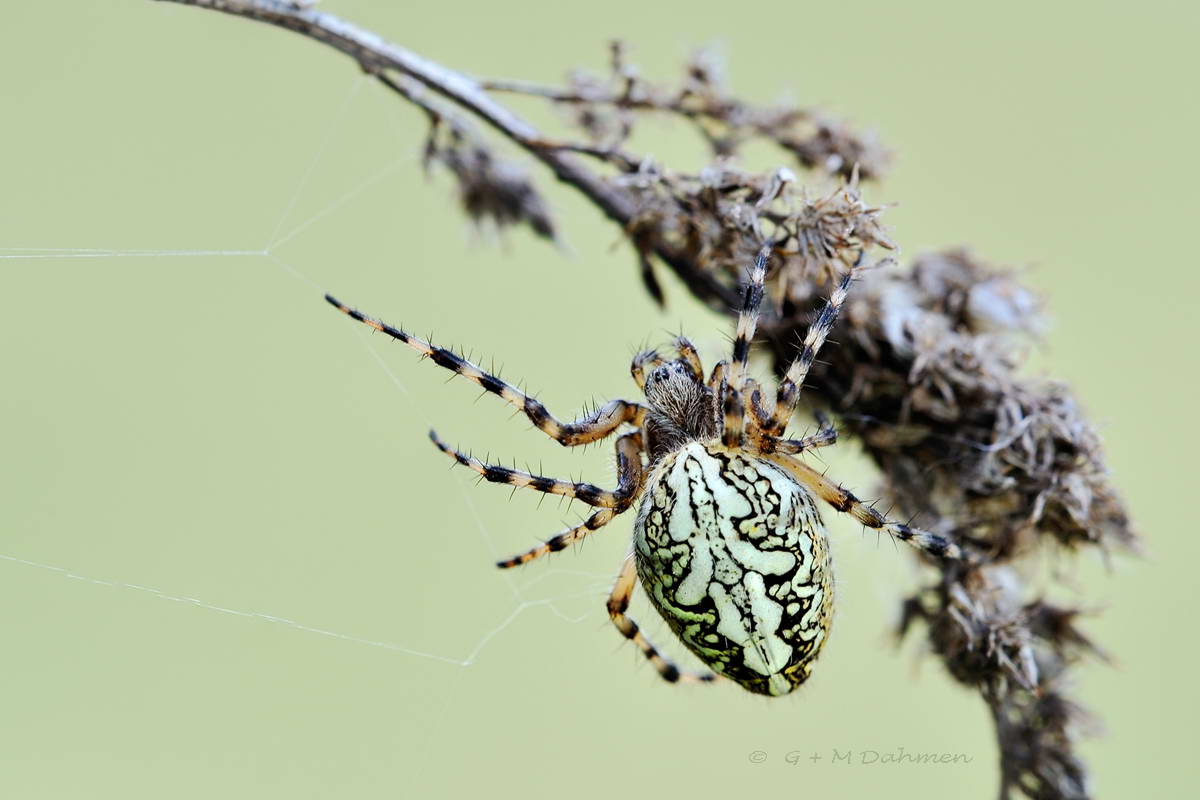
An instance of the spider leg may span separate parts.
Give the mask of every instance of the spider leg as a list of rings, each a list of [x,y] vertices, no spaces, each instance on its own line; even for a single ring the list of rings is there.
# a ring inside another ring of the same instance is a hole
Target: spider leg
[[[711,390],[715,393],[720,391],[722,384],[725,382],[729,368],[729,363],[726,359],[715,364],[706,385]]]
[[[581,540],[594,531],[599,529],[615,518],[618,512],[608,508],[601,508],[593,513],[581,524],[557,534],[536,547],[507,559],[496,562],[497,567],[506,569],[522,565],[545,555],[565,549],[573,543]]]
[[[639,388],[644,390],[645,386],[645,378],[646,372],[667,362],[654,350],[646,350],[637,354],[632,361],[630,370],[631,374]]]
[[[522,411],[535,427],[565,446],[575,446],[600,440],[611,434],[624,422],[639,426],[645,410],[641,405],[621,400],[612,400],[584,419],[571,422],[562,422],[552,415],[539,401],[477,366],[453,351],[433,345],[427,341],[364,314],[343,304],[327,293],[326,301],[348,316],[407,345],[430,359],[436,364],[468,379]]]
[[[628,509],[641,491],[644,475],[641,458],[642,441],[640,432],[632,432],[618,438],[615,445],[618,476],[618,487],[614,494],[625,499],[621,505],[611,508],[600,508],[581,524],[555,535],[542,544],[516,556],[497,562],[499,568],[510,568],[523,564],[550,553],[560,551],[607,524],[619,514]]]
[[[765,454],[774,452],[794,455],[808,450],[832,445],[837,442],[838,434],[829,419],[822,414],[818,414],[819,429],[815,434],[799,439],[783,439],[767,434],[760,434],[758,441],[759,451]]]
[[[745,409],[742,393],[728,380],[731,369],[729,361],[721,361],[715,365],[707,384],[708,388],[720,398],[721,419],[719,420],[722,442],[726,447],[740,447],[745,431]]]
[[[716,679],[713,673],[703,673],[697,674],[682,672],[671,662],[661,655],[653,644],[642,634],[636,621],[626,614],[636,582],[636,567],[633,555],[627,556],[610,595],[607,605],[609,616],[615,626],[625,638],[633,641],[654,667],[661,677],[669,682],[710,682]]]
[[[729,382],[738,389],[742,388],[742,381],[748,362],[750,347],[757,325],[764,293],[764,286],[766,266],[772,247],[769,243],[761,249],[751,270],[750,278],[744,288],[742,308],[740,312],[736,330],[729,373]]]
[[[640,489],[640,482],[636,487],[620,486],[614,491],[605,490],[592,484],[559,480],[497,465],[487,464],[446,444],[431,430],[429,435],[436,447],[462,465],[471,468],[489,482],[500,483],[519,488],[530,488],[544,493],[564,496],[577,499],[593,507],[625,510],[632,500],[630,493],[636,495],[636,489]],[[640,432],[628,435],[640,436]],[[618,460],[622,457],[619,451]]]
[[[801,388],[820,348],[835,324],[840,310],[846,299],[854,274],[852,270],[844,276],[817,317],[810,326],[803,341],[800,353],[790,366],[785,376],[779,383],[774,411],[767,433],[773,435],[782,435],[795,410]]]
[[[729,448],[741,447],[745,430],[745,413],[744,403],[741,391],[731,383],[726,383],[723,390],[722,413],[722,444]]]
[[[832,482],[819,472],[794,457],[778,454],[767,454],[765,458],[783,468],[802,485],[807,487],[823,500],[839,511],[850,514],[861,523],[873,529],[883,531],[898,540],[906,542],[927,554],[937,558],[960,559],[965,557],[963,551],[947,537],[888,520],[876,510],[865,504],[850,492]]]
[[[704,380],[702,363],[699,357],[697,349],[691,341],[684,337],[680,336],[674,340],[674,345],[682,361],[687,365],[693,377],[698,383]]]
[[[751,343],[756,329],[763,299],[766,265],[772,249],[772,244],[765,244],[758,253],[751,271],[750,278],[744,288],[743,302],[736,329],[732,357],[725,369],[719,364],[709,382],[720,382],[720,395],[722,399],[722,443],[728,447],[740,447],[746,434],[745,403],[743,392],[747,379],[746,374]],[[749,433],[752,439],[758,439],[758,428],[752,418]],[[718,369],[723,374],[718,378]]]
[[[743,382],[749,401],[748,405],[757,428],[763,429],[770,423],[771,413],[763,406],[763,395],[761,385],[754,378],[746,377]]]

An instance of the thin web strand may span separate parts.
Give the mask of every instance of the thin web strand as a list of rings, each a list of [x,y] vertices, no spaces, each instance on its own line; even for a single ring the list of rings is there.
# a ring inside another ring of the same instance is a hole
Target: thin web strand
[[[0,553],[0,560],[57,574],[65,578],[103,587],[127,590],[150,595],[159,599],[223,614],[275,624],[303,632],[463,667],[471,666],[487,644],[497,635],[512,624],[523,612],[531,608],[550,607],[558,617],[574,624],[584,621],[588,616],[568,617],[554,608],[554,599],[546,599],[523,601],[495,627],[487,632],[471,649],[465,658],[456,658],[413,649],[387,641],[364,638],[327,629],[313,627],[292,619],[263,612],[241,610],[219,605],[194,597],[172,594],[154,587],[85,575],[66,568]],[[590,596],[594,590],[581,592],[562,598]]]
[[[349,109],[366,79],[365,73],[355,76],[350,88],[336,112],[332,115],[321,144],[317,149],[279,217],[275,226],[267,240],[266,250],[271,249],[272,243],[276,241],[280,233],[306,188],[318,164],[322,160],[337,131],[348,114]]]
[[[499,624],[485,633],[463,659],[419,650],[388,641],[367,638],[313,626],[279,615],[228,607],[190,596],[174,594],[154,587],[87,575],[59,566],[0,552],[0,560],[48,572],[88,584],[146,594],[156,598],[217,613],[279,625],[302,632],[463,667],[470,666],[488,644],[528,609],[545,607],[565,622],[577,624],[593,615],[570,616],[556,605],[562,600],[583,597],[594,598],[607,592],[612,576],[571,569],[553,568],[518,586],[513,573],[501,575],[517,604]],[[163,258],[209,257],[267,257],[289,276],[322,293],[325,287],[273,251],[346,205],[404,164],[400,158],[364,179],[334,201],[282,235],[282,231],[326,153],[364,80],[360,76],[351,84],[321,142],[277,220],[265,249],[170,249],[50,247],[0,247],[0,260]],[[551,576],[567,574],[595,579],[585,591],[537,599],[526,599],[531,587]],[[429,421],[413,393],[400,381],[367,338],[355,327],[362,344],[419,416]],[[466,485],[459,479],[455,483],[493,561],[498,551]]]

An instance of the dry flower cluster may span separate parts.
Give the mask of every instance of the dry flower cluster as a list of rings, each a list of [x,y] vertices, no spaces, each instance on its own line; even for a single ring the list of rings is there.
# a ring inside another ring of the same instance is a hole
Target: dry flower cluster
[[[1109,483],[1097,435],[1064,385],[1019,376],[1026,347],[1042,326],[1039,300],[1010,271],[990,265],[965,249],[925,255],[901,269],[887,254],[896,249],[880,221],[881,209],[862,201],[862,182],[880,177],[887,159],[877,142],[813,109],[753,106],[730,95],[712,58],[703,54],[686,65],[678,87],[657,86],[640,77],[623,46],[612,46],[608,75],[573,74],[563,88],[511,81],[474,81],[325,13],[286,0],[173,0],[275,24],[330,45],[428,114],[432,125],[425,160],[442,164],[457,178],[466,213],[502,225],[524,223],[543,236],[555,235],[546,204],[525,171],[496,155],[496,145],[472,127],[472,118],[549,168],[557,179],[579,191],[624,231],[635,248],[648,291],[662,301],[655,265],[671,268],[698,299],[725,312],[737,307],[738,283],[764,241],[774,245],[768,278],[772,312],[759,337],[781,373],[833,280],[855,265],[862,273],[823,362],[814,373],[812,400],[835,414],[878,466],[899,515],[918,515],[921,526],[953,536],[975,555],[970,562],[928,563],[929,585],[902,603],[902,632],[921,622],[930,646],[956,680],[979,692],[993,714],[999,743],[1003,798],[1017,792],[1039,800],[1089,797],[1087,774],[1073,743],[1087,716],[1066,694],[1071,665],[1088,654],[1104,656],[1075,626],[1080,610],[1058,606],[1026,585],[1027,568],[1045,549],[1130,548],[1137,543],[1120,499]],[[695,173],[677,171],[626,149],[640,119],[649,114],[678,118],[698,131],[711,148],[713,163]],[[548,138],[494,99],[513,92],[542,98],[562,110],[571,138]],[[808,190],[787,165],[756,174],[738,167],[738,151],[752,139],[770,143],[818,189]]]

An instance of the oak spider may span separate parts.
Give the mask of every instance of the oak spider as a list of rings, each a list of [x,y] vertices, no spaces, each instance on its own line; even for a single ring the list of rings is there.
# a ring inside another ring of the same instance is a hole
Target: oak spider
[[[351,309],[329,295],[324,298],[343,313],[398,340],[520,409],[536,427],[566,447],[595,442],[630,428],[615,439],[618,485],[613,491],[485,463],[446,444],[432,430],[429,437],[441,451],[489,481],[577,499],[596,509],[583,523],[558,534],[533,549],[497,563],[506,569],[563,549],[605,525],[640,501],[631,548],[608,599],[608,615],[621,633],[634,642],[666,681],[715,679],[713,674],[684,674],[645,638],[627,611],[637,577],[676,636],[710,668],[752,692],[775,696],[787,694],[804,682],[828,632],[832,614],[832,578],[827,535],[814,498],[818,497],[869,527],[883,531],[936,557],[961,558],[961,549],[945,537],[890,521],[796,457],[805,451],[834,444],[837,432],[823,419],[817,434],[801,439],[783,439],[807,374],[846,300],[854,272],[845,275],[807,333],[769,408],[758,383],[747,375],[747,363],[763,297],[768,245],[758,256],[744,292],[731,359],[717,364],[706,381],[695,346],[681,336],[673,343],[678,357],[669,361],[652,350],[637,354],[630,370],[647,403],[613,400],[577,422],[560,422],[540,402],[452,352]]]

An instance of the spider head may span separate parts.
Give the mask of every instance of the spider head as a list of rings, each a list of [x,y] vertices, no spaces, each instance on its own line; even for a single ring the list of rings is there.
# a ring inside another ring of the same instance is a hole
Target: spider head
[[[673,398],[682,393],[689,393],[701,388],[685,363],[679,360],[661,363],[650,371],[645,380],[644,392],[650,403],[656,406],[670,404]]]
[[[646,375],[644,392],[651,408],[647,423],[647,431],[652,441],[650,449],[654,453],[674,450],[693,440],[703,441],[716,436],[716,405],[712,391],[699,381],[688,364],[681,359],[660,364]]]

